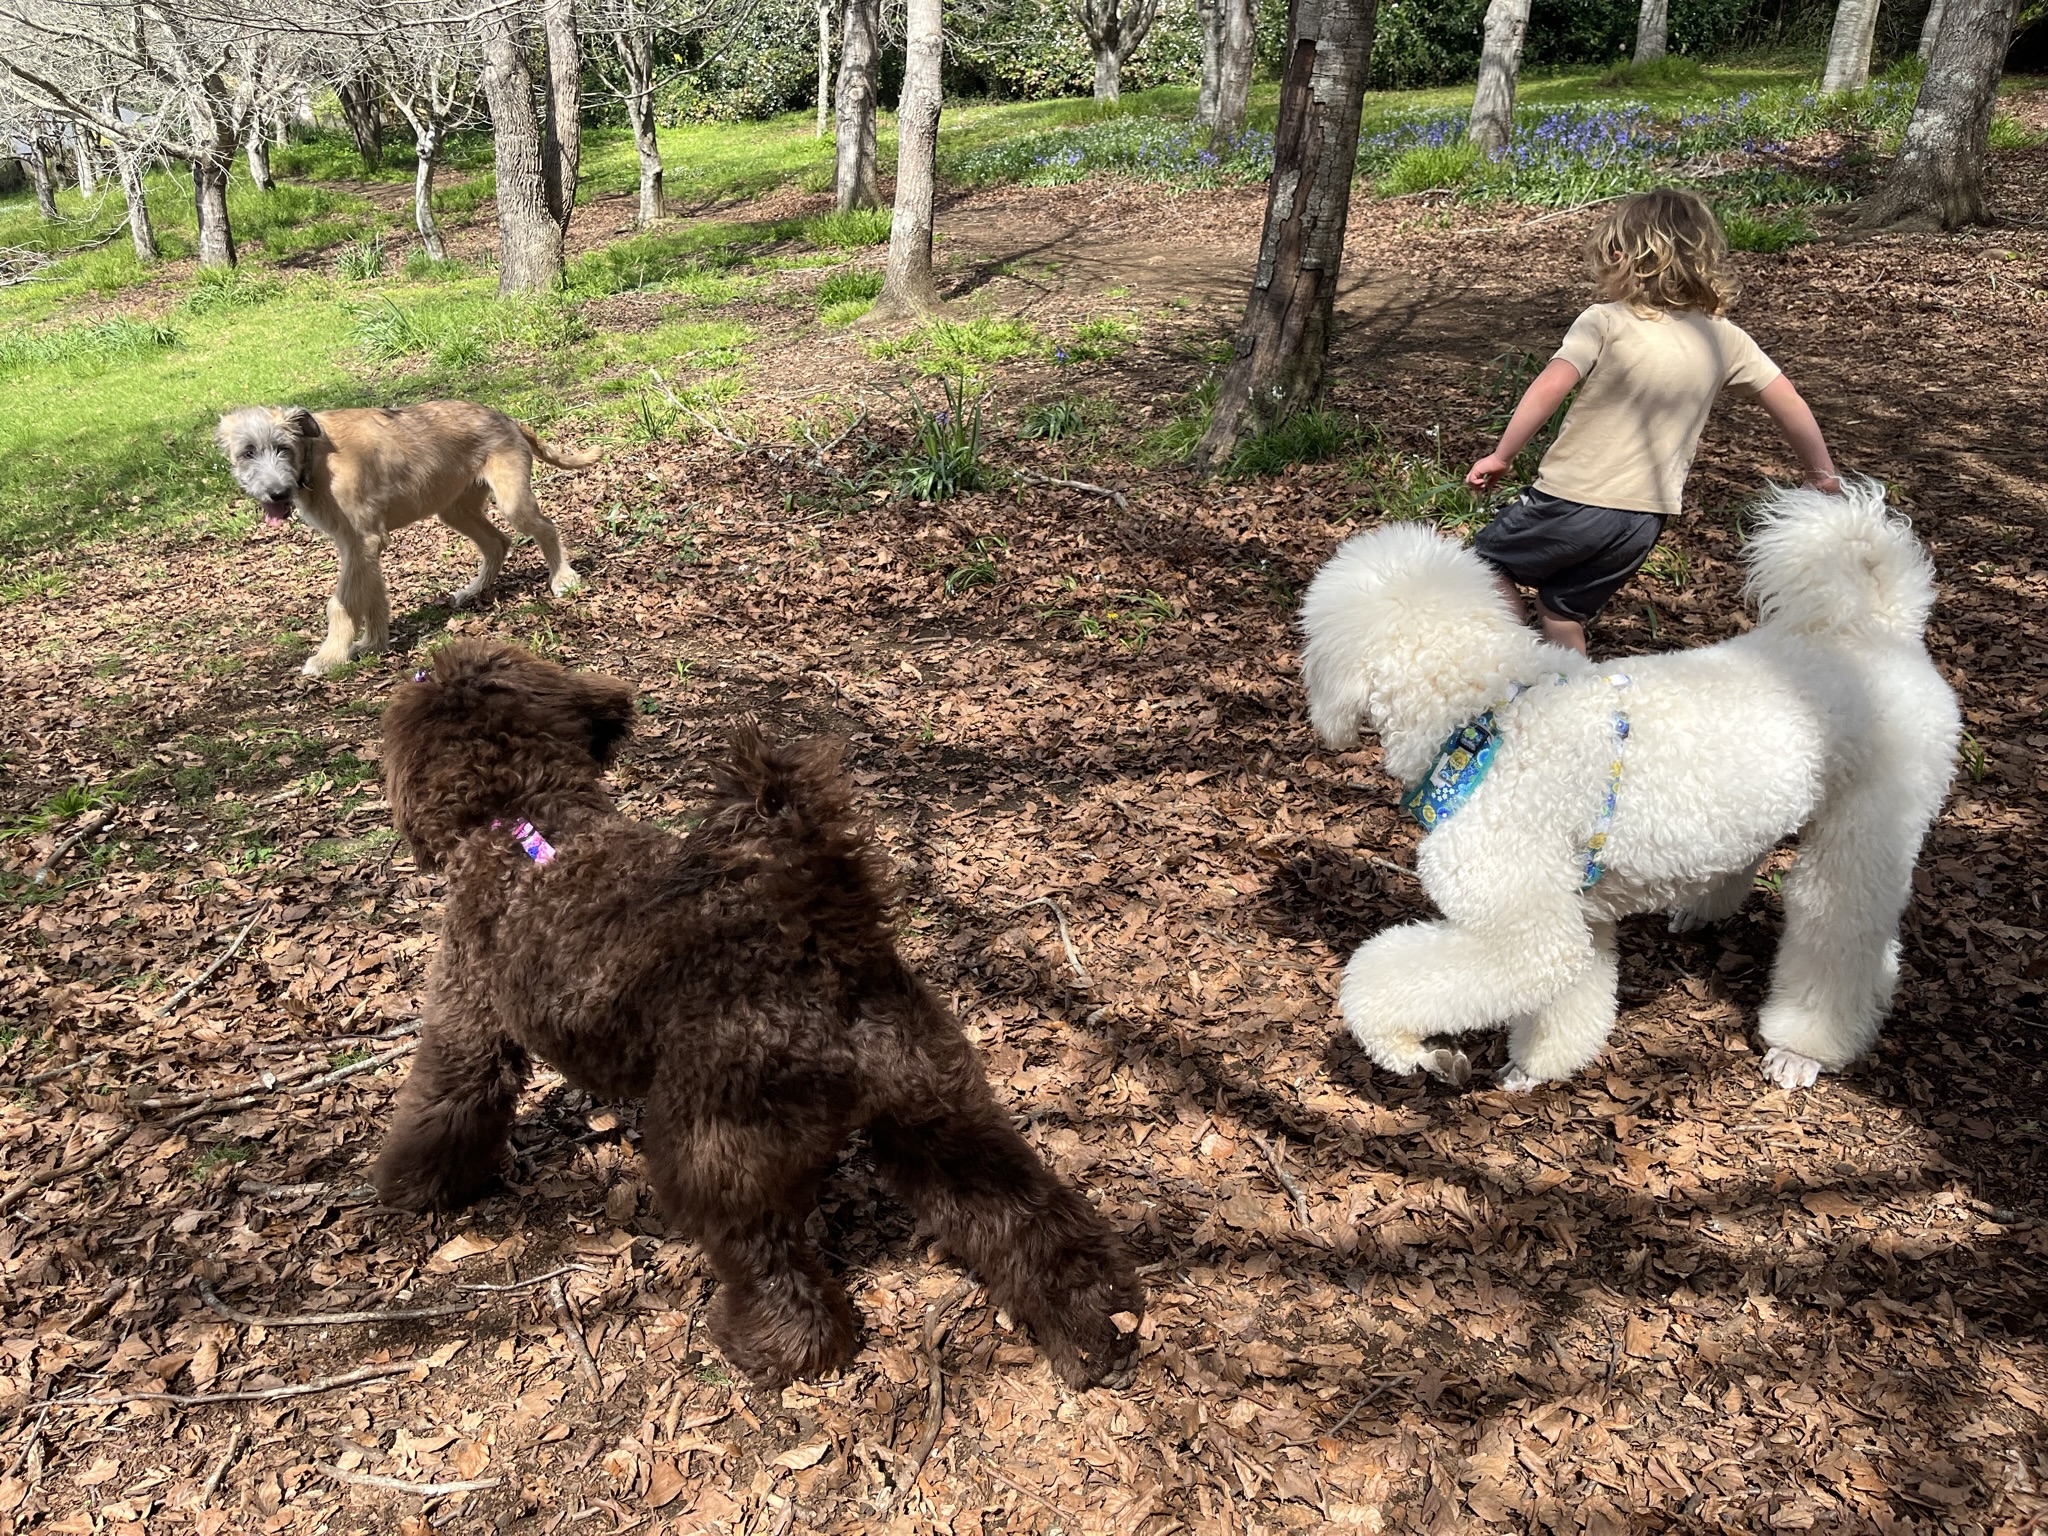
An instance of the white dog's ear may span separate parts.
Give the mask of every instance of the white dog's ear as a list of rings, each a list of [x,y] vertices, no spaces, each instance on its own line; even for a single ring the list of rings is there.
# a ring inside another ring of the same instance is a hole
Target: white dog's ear
[[[1364,675],[1355,658],[1339,654],[1329,635],[1312,632],[1310,642],[1304,649],[1302,670],[1311,724],[1322,743],[1335,750],[1350,750],[1358,745],[1367,704]]]
[[[320,425],[313,414],[304,407],[286,407],[282,413],[283,423],[287,429],[304,438],[317,439],[323,435]]]

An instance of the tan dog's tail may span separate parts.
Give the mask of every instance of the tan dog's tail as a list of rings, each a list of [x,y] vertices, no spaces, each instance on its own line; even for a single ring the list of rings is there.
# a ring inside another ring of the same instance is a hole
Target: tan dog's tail
[[[592,449],[579,452],[554,448],[543,442],[531,428],[523,423],[515,423],[536,456],[555,467],[574,470],[588,467],[598,462],[602,455],[600,450]]]

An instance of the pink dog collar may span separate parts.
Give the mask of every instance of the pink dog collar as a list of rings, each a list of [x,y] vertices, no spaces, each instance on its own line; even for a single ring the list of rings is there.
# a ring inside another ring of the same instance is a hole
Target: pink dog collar
[[[557,852],[528,821],[522,820],[512,823],[511,832],[525,853],[538,865],[544,866],[555,858]],[[495,819],[491,825],[493,830],[502,829],[505,824]]]

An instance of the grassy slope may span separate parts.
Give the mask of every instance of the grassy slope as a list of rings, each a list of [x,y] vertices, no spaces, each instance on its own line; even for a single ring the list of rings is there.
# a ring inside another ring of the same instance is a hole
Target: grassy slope
[[[175,346],[12,372],[0,394],[0,551],[16,556],[142,528],[242,516],[208,441],[218,410],[254,399],[321,406],[457,392],[528,413],[546,413],[560,393],[588,401],[592,375],[612,367],[660,365],[668,337],[676,337],[683,365],[698,360],[688,327],[652,341],[600,337],[594,345],[549,347],[532,327],[492,322],[488,277],[386,278],[351,285],[332,278],[331,247],[376,230],[406,244],[405,222],[336,182],[405,182],[411,169],[401,152],[371,177],[332,139],[278,151],[279,173],[314,178],[266,196],[237,180],[233,205],[247,270],[279,269],[284,291],[270,303],[194,312],[182,304],[194,281],[183,261],[152,274],[137,267],[125,237],[56,265],[43,280],[0,291],[0,335],[34,332],[123,309],[164,316],[179,334]],[[676,206],[689,214],[726,213],[781,184],[820,189],[829,183],[831,141],[816,139],[808,113],[762,123],[684,126],[662,132],[668,185]],[[583,293],[661,285],[686,304],[717,304],[749,289],[748,247],[793,231],[731,221],[681,224],[586,257],[578,268]],[[1808,65],[1773,62],[1709,70],[1703,82],[1678,86],[1603,86],[1590,70],[1533,73],[1522,82],[1521,100],[1549,104],[1627,96],[1675,107],[1800,79]],[[953,107],[943,121],[942,154],[950,157],[1016,136],[1096,121],[1104,114],[1091,101],[1073,99]],[[89,214],[67,193],[65,227],[42,227],[27,197],[0,202],[0,245],[72,246],[109,227],[113,205]],[[616,129],[593,129],[584,140],[584,196],[630,192],[637,178],[630,136]],[[401,363],[373,362],[360,343],[361,315],[393,307],[424,316],[432,333]],[[441,183],[443,202],[473,207],[489,168],[488,141],[473,136],[457,144]],[[164,176],[153,183],[151,201],[167,255],[191,251],[190,205],[183,181]],[[1193,110],[1193,90],[1173,86],[1127,96],[1116,112],[1183,118]],[[1467,89],[1371,94],[1367,116],[1463,103]],[[1253,123],[1271,123],[1278,88],[1263,84],[1254,95]],[[880,138],[884,163],[894,152],[893,123],[884,118]],[[737,353],[730,336],[711,352],[728,365]]]

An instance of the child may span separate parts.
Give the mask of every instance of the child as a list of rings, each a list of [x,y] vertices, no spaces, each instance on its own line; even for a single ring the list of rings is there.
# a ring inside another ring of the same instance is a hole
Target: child
[[[1651,553],[1667,517],[1679,514],[1685,478],[1710,409],[1723,387],[1759,400],[1804,466],[1807,483],[1827,493],[1840,489],[1821,431],[1797,390],[1747,334],[1722,316],[1735,291],[1723,269],[1726,240],[1710,208],[1691,192],[1663,188],[1625,199],[1601,220],[1587,247],[1601,301],[1576,318],[1554,358],[1526,390],[1494,452],[1474,463],[1465,483],[1489,491],[1573,388],[1583,385],[1531,486],[1505,507],[1473,542],[1521,604],[1518,586],[1535,587],[1538,617],[1547,640],[1586,653],[1585,626]]]

